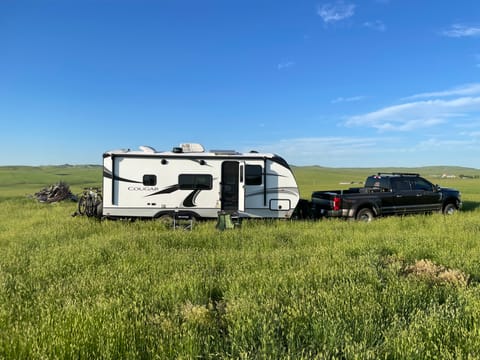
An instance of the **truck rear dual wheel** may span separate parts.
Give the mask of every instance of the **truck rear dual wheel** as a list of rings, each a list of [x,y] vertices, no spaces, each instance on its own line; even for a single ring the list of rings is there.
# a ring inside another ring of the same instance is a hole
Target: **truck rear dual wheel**
[[[356,219],[357,221],[370,222],[373,220],[374,216],[374,214],[372,210],[368,208],[363,208],[359,210],[356,215]]]

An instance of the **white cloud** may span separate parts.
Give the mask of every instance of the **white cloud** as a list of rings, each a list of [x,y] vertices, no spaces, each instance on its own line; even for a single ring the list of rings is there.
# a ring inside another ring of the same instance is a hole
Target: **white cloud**
[[[353,127],[363,132],[373,129],[382,134],[395,134],[390,141],[381,142],[377,140],[379,146],[364,149],[365,153],[357,158],[368,163],[360,166],[369,166],[387,158],[407,166],[422,165],[460,165],[474,167],[478,167],[478,160],[476,155],[480,149],[480,84],[472,83],[441,91],[428,92],[414,95],[403,103],[396,105],[383,107],[371,112],[348,117],[344,124],[348,127]],[[382,157],[376,154],[373,150],[377,147],[382,149]],[[386,153],[393,154],[390,158]]]
[[[480,97],[461,97],[456,99],[448,100],[439,99],[411,102],[387,107],[368,113],[350,117],[346,122],[346,126],[365,126],[374,128],[380,131],[409,131],[420,128],[430,127],[444,123],[454,118],[467,117],[472,114],[480,111]]]
[[[475,140],[467,139],[457,140],[451,139],[447,139],[429,138],[431,139],[424,140],[420,142],[415,146],[416,150],[432,150],[440,148],[442,149],[449,148],[453,148],[453,149],[461,147],[463,148],[469,146],[474,146],[479,144]]]
[[[277,69],[280,70],[286,69],[291,67],[295,65],[295,63],[291,61],[285,61],[287,62],[282,62],[277,65]]]
[[[346,19],[352,17],[354,13],[356,5],[352,3],[346,3],[342,1],[336,1],[338,2],[323,4],[317,8],[317,14],[322,18],[325,23],[332,23]]]
[[[473,131],[469,132],[461,132],[460,135],[465,136],[466,136],[474,138],[480,138],[480,131]]]
[[[378,20],[374,21],[369,21],[364,23],[363,26],[371,29],[377,31],[381,32],[385,32],[387,28],[386,27],[386,26],[382,21]]]
[[[331,100],[332,105],[333,104],[345,102],[355,102],[360,101],[366,98],[365,96],[354,96],[352,97],[338,97],[335,99]]]
[[[445,122],[445,119],[434,118],[429,119],[410,120],[402,122],[390,122],[380,123],[374,126],[374,127],[380,131],[410,131],[422,128],[426,128],[441,124]]]
[[[326,166],[344,166],[347,160],[352,167],[356,160],[364,154],[368,154],[378,152],[379,143],[383,144],[390,140],[386,138],[364,137],[310,137],[308,138],[302,138],[284,139],[268,144],[246,147],[246,149],[255,148],[260,151],[265,152],[269,152],[281,154],[288,161],[296,165],[317,165],[322,164]]]
[[[272,139],[262,145],[248,146],[248,149],[254,148],[260,151],[280,154],[290,163],[296,165],[318,165],[336,167],[376,167],[395,166],[408,167],[430,165],[453,165],[478,167],[478,153],[480,149],[480,84],[468,84],[445,90],[418,94],[413,96],[418,99],[391,106],[383,107],[371,112],[347,117],[343,125],[354,128],[341,131],[342,136],[327,136],[339,132],[325,127],[324,136],[276,140]],[[339,97],[331,102],[357,101],[364,97],[355,96],[353,97]]]
[[[470,84],[467,84],[447,90],[443,91],[431,92],[422,93],[407,97],[406,99],[412,99],[431,98],[440,97],[463,96],[469,96],[476,95],[480,94],[480,83],[474,83]]]
[[[480,138],[474,136],[467,138],[463,135],[455,137],[449,134],[448,137],[428,136],[422,136],[414,139],[409,135],[403,135],[370,137],[354,136],[334,136],[282,139],[278,141],[272,140],[271,143],[258,144],[246,147],[242,150],[246,152],[253,148],[261,152],[268,152],[280,154],[291,164],[300,166],[311,165],[317,165],[335,167],[380,167],[393,166],[408,167],[432,165],[453,165],[478,167],[477,153],[480,149]]]
[[[449,29],[442,31],[442,35],[449,37],[455,38],[468,37],[473,37],[480,36],[480,27],[478,26],[469,26],[461,24],[453,24]]]

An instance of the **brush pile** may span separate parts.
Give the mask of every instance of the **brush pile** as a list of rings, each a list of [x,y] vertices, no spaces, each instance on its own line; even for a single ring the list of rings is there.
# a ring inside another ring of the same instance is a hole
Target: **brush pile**
[[[33,195],[39,202],[43,202],[50,203],[62,201],[67,200],[77,201],[77,197],[70,191],[69,185],[61,181],[61,182],[46,187]]]

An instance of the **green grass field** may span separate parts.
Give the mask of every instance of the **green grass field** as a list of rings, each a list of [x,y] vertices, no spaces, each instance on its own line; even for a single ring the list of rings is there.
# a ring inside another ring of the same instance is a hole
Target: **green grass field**
[[[370,224],[339,220],[311,221],[245,221],[240,228],[222,232],[215,230],[215,222],[198,222],[192,231],[166,229],[154,221],[106,221],[70,216],[77,208],[73,202],[42,204],[27,196],[46,186],[61,180],[70,184],[73,192],[79,193],[84,186],[99,186],[101,179],[101,167],[3,167],[0,173],[0,358],[11,359],[343,359],[478,359],[480,353],[480,179],[440,179],[435,176],[444,172],[477,176],[480,170],[427,168],[407,170],[419,171],[435,183],[461,189],[466,209],[450,217],[438,214],[378,219]],[[333,169],[310,167],[294,169],[303,198],[308,198],[312,191],[350,187],[338,183],[362,181],[377,169]]]

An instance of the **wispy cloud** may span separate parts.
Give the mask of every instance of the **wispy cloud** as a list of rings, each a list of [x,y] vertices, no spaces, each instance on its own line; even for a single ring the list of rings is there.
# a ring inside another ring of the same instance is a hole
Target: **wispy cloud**
[[[439,148],[442,149],[449,148],[453,148],[453,149],[461,147],[465,147],[469,146],[478,145],[477,141],[473,139],[457,139],[453,140],[451,139],[447,139],[429,138],[418,143],[415,147],[416,150],[435,150]]]
[[[371,112],[347,117],[344,126],[364,129],[368,128],[373,129],[382,134],[391,133],[397,136],[407,136],[402,143],[409,144],[409,148],[424,154],[429,154],[429,159],[437,158],[442,161],[454,162],[460,159],[471,164],[474,158],[470,153],[480,150],[479,124],[480,112],[480,83],[470,83],[444,90],[420,93],[403,99],[404,103],[383,107]],[[396,148],[393,144],[387,143],[385,148],[394,149],[399,153],[409,150],[400,144]],[[410,141],[415,137],[419,140],[414,146]],[[399,135],[403,133],[408,133],[408,135]]]
[[[480,94],[480,83],[473,83],[469,84],[466,84],[446,90],[442,91],[430,92],[421,93],[410,96],[403,100],[412,99],[417,99],[434,98],[441,97],[464,96],[469,96],[476,95]]]
[[[373,30],[381,32],[385,32],[387,29],[386,25],[381,21],[379,20],[377,20],[373,21],[364,22],[363,25],[363,26]]]
[[[277,67],[278,70],[282,70],[293,67],[295,64],[295,62],[291,61],[286,61],[278,64]]]
[[[343,1],[338,1],[334,3],[329,3],[323,4],[317,7],[317,13],[322,19],[326,24],[333,23],[352,17],[354,14],[356,5],[352,3],[347,3]]]
[[[281,154],[289,161],[297,165],[307,165],[324,164],[328,166],[337,166],[340,164],[345,167],[345,162],[363,154],[368,154],[377,151],[379,145],[389,141],[390,140],[383,137],[376,138],[374,137],[342,137],[328,136],[326,137],[313,137],[285,139],[261,145],[256,145],[252,147],[246,147],[246,149],[255,148],[261,151],[276,153]],[[355,162],[351,160],[351,165]]]
[[[460,135],[465,136],[467,136],[473,138],[479,138],[480,140],[480,131],[471,131],[469,132],[461,132]]]
[[[469,26],[461,24],[452,24],[451,27],[441,32],[441,34],[445,36],[454,38],[471,37],[475,37],[480,36],[480,26]]]
[[[331,100],[332,105],[333,104],[347,102],[355,102],[360,101],[366,98],[366,96],[354,96],[352,97],[338,97],[335,99]]]
[[[472,83],[444,90],[421,93],[411,96],[409,101],[405,100],[399,104],[378,108],[377,110],[344,118],[342,125],[353,128],[341,132],[344,136],[329,136],[328,129],[325,136],[271,140],[267,143],[247,147],[267,152],[282,154],[289,163],[296,165],[314,165],[350,167],[414,166],[433,165],[456,165],[478,167],[477,155],[480,150],[480,83]],[[352,97],[339,97],[331,102],[359,101],[365,96],[354,96]]]
[[[456,138],[437,136],[427,136],[411,141],[411,135],[396,134],[395,136],[330,136],[282,139],[268,143],[245,147],[244,151],[248,151],[253,148],[263,152],[268,152],[280,154],[290,163],[294,165],[317,165],[337,167],[371,167],[400,166],[447,165],[462,165],[471,166],[477,163],[477,154],[480,149],[480,138],[473,135],[468,138],[461,136]],[[419,152],[423,156],[418,156]]]
[[[449,100],[437,99],[411,102],[387,107],[368,113],[350,117],[346,122],[346,126],[364,126],[371,127],[380,131],[409,131],[421,128],[426,128],[445,123],[454,118],[466,118],[480,111],[480,97],[461,97]]]

